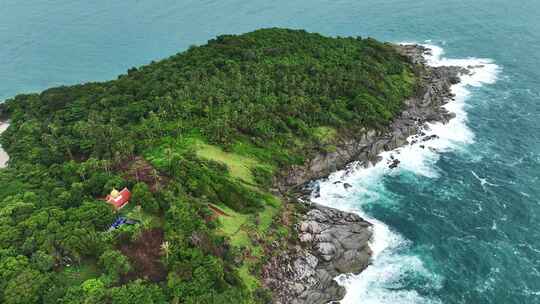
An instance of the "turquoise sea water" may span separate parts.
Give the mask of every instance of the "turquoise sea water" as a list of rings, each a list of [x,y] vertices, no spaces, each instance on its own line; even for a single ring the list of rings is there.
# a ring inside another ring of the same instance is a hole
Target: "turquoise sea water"
[[[432,59],[437,64],[447,58],[485,58],[490,60],[452,61],[459,64],[483,64],[469,84],[455,88],[459,98],[451,107],[459,112],[458,119],[445,127],[433,126],[431,131],[440,135],[442,139],[430,143],[439,153],[409,147],[401,152],[402,167],[391,172],[382,165],[344,177],[355,186],[350,192],[322,187],[322,203],[358,211],[376,223],[375,263],[359,276],[339,278],[350,290],[344,303],[540,303],[540,2],[535,0],[458,0],[376,1],[372,0],[250,1],[134,1],[0,0],[0,101],[21,92],[31,92],[62,84],[111,79],[128,68],[170,55],[223,33],[239,33],[270,26],[301,28],[329,35],[360,35],[396,42],[419,42],[437,46],[446,53]],[[331,179],[342,179],[339,173]]]

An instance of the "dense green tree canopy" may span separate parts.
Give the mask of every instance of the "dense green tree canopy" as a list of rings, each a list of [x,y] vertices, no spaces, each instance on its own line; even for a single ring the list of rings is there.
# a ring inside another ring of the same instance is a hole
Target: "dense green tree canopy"
[[[348,38],[329,38],[301,31],[266,29],[239,36],[224,35],[209,41],[207,45],[192,48],[162,61],[139,68],[133,68],[113,81],[49,89],[40,94],[18,96],[8,102],[14,125],[3,142],[16,161],[35,161],[46,164],[61,163],[68,159],[77,159],[91,157],[111,159],[141,151],[149,140],[198,130],[210,143],[229,144],[239,137],[246,136],[262,146],[264,141],[271,141],[287,148],[294,148],[294,136],[310,136],[310,128],[325,126],[340,128],[384,124],[401,108],[403,98],[411,94],[412,87],[411,70],[390,46],[382,44],[372,39]]]
[[[127,72],[112,81],[52,88],[38,94],[19,95],[0,105],[0,112],[9,114],[11,125],[1,138],[1,144],[10,155],[10,166],[0,171],[0,303],[265,303],[269,297],[258,279],[260,267],[268,253],[265,243],[286,240],[289,229],[280,221],[283,203],[271,193],[272,180],[281,169],[301,162],[317,153],[331,150],[337,135],[384,126],[401,110],[404,99],[414,94],[416,79],[412,66],[390,46],[369,38],[329,38],[302,30],[274,29],[260,30],[241,35],[223,35],[171,57]],[[132,189],[132,203],[118,212],[102,200],[113,189]],[[108,229],[120,215],[135,220],[135,224]]]

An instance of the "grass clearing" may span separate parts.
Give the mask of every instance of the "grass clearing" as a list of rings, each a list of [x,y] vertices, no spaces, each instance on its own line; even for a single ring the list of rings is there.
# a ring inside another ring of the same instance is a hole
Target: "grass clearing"
[[[255,183],[251,170],[251,169],[259,164],[259,162],[252,158],[234,153],[225,152],[219,147],[202,143],[197,144],[196,152],[197,156],[207,159],[223,163],[229,168],[230,175],[251,184]]]
[[[266,199],[267,204],[263,210],[263,211],[258,214],[258,222],[257,229],[259,233],[264,234],[268,231],[273,222],[274,217],[278,214],[282,206],[282,203],[277,197],[268,195]]]
[[[229,216],[219,216],[218,220],[221,225],[220,230],[224,235],[230,238],[231,245],[238,247],[243,247],[250,248],[252,244],[251,245],[251,240],[244,226],[249,222],[249,216],[247,215],[241,214],[223,205],[218,206],[218,208],[225,212]]]
[[[204,143],[202,136],[195,130],[190,134],[179,137],[164,137],[160,139],[158,143],[154,145],[143,153],[145,159],[151,162],[156,168],[162,168],[166,166],[170,158],[175,155],[180,155],[185,153],[191,149],[195,150],[199,144]]]
[[[337,135],[337,130],[334,128],[325,126],[321,126],[313,129],[313,135],[322,143],[327,144],[333,142]]]
[[[176,138],[167,137],[162,139],[160,144],[144,152],[144,157],[157,167],[165,167],[173,155],[180,155],[190,150],[194,151],[198,157],[222,163],[226,165],[231,176],[252,185],[256,184],[255,180],[252,173],[252,168],[262,165],[258,159],[259,155],[265,158],[271,158],[271,154],[264,154],[264,149],[259,149],[248,144],[239,142],[233,146],[233,152],[227,152],[218,146],[207,144],[200,135],[194,134],[174,139]],[[268,166],[270,170],[274,169]]]
[[[79,265],[73,265],[68,267],[64,267],[61,272],[64,276],[64,280],[65,280],[71,285],[79,285],[86,280],[99,277],[100,273],[96,264],[94,260],[85,260]]]
[[[271,195],[265,197],[266,204],[263,210],[256,215],[247,215],[239,213],[225,206],[218,206],[227,216],[218,216],[221,233],[228,237],[232,246],[245,250],[246,254],[242,264],[238,269],[238,274],[246,286],[252,291],[260,287],[260,283],[256,276],[251,273],[251,269],[255,266],[260,257],[264,256],[264,248],[257,242],[253,242],[258,238],[265,239],[275,217],[281,208],[282,204],[278,198]]]
[[[258,245],[254,245],[248,231],[249,224],[252,222],[250,216],[238,213],[231,209],[224,206],[218,206],[229,216],[219,216],[218,218],[221,225],[220,230],[222,233],[228,237],[232,246],[243,249],[253,256],[257,256],[262,254],[262,248]],[[260,283],[256,277],[252,275],[250,270],[252,262],[246,259],[245,259],[242,264],[238,269],[238,274],[241,279],[248,288],[248,289],[252,291],[259,287]]]
[[[239,268],[238,269],[238,274],[241,279],[250,291],[254,291],[255,290],[260,286],[260,282],[259,281],[255,276],[251,274],[250,269],[250,264],[246,263],[245,263]]]
[[[278,214],[282,204],[278,198],[274,196],[269,195],[265,197],[266,204],[263,210],[254,216],[239,213],[226,206],[222,205],[216,206],[228,215],[226,216],[218,216],[219,223],[221,224],[220,230],[225,236],[229,237],[233,246],[242,247],[246,247],[252,249],[253,247],[249,234],[252,232],[257,234],[262,237],[266,234],[273,222],[274,217]]]

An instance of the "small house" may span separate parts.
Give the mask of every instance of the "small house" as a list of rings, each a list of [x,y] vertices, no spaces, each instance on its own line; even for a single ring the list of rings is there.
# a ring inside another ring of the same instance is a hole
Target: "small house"
[[[114,206],[116,210],[119,210],[129,203],[129,201],[131,197],[131,192],[126,188],[122,189],[124,190],[119,191],[115,189],[114,188],[108,196],[107,194],[106,201],[109,203]]]

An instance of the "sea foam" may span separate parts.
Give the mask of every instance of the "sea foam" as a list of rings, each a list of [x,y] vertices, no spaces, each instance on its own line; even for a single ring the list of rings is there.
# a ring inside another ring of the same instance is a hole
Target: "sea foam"
[[[462,75],[460,83],[451,88],[456,97],[445,106],[448,110],[456,114],[456,117],[446,124],[438,123],[427,124],[426,135],[437,135],[437,138],[420,144],[406,145],[395,150],[380,153],[382,160],[373,166],[356,170],[352,172],[340,171],[333,173],[328,179],[319,182],[320,196],[311,198],[314,202],[343,210],[354,212],[374,224],[374,237],[370,245],[373,251],[373,263],[359,275],[343,275],[335,279],[342,285],[346,287],[347,293],[342,303],[346,304],[363,303],[393,303],[440,303],[437,299],[431,298],[418,294],[415,290],[404,285],[408,278],[412,276],[436,289],[440,288],[443,279],[426,269],[420,257],[408,254],[405,250],[410,246],[410,242],[384,223],[364,212],[363,207],[369,204],[393,204],[392,193],[385,190],[381,179],[386,175],[407,173],[430,178],[437,178],[439,175],[436,163],[441,153],[463,149],[466,145],[474,142],[474,134],[467,126],[466,102],[471,93],[469,88],[495,83],[499,68],[492,60],[475,58],[459,59],[451,59],[443,57],[444,51],[441,47],[433,45],[423,45],[431,50],[431,55],[425,57],[430,66],[459,66],[467,68],[471,71],[471,75]],[[400,160],[400,165],[394,169],[388,168],[388,162],[393,158]],[[345,182],[354,186],[348,191],[338,185],[337,181]],[[414,136],[410,136],[409,142],[413,140]]]

